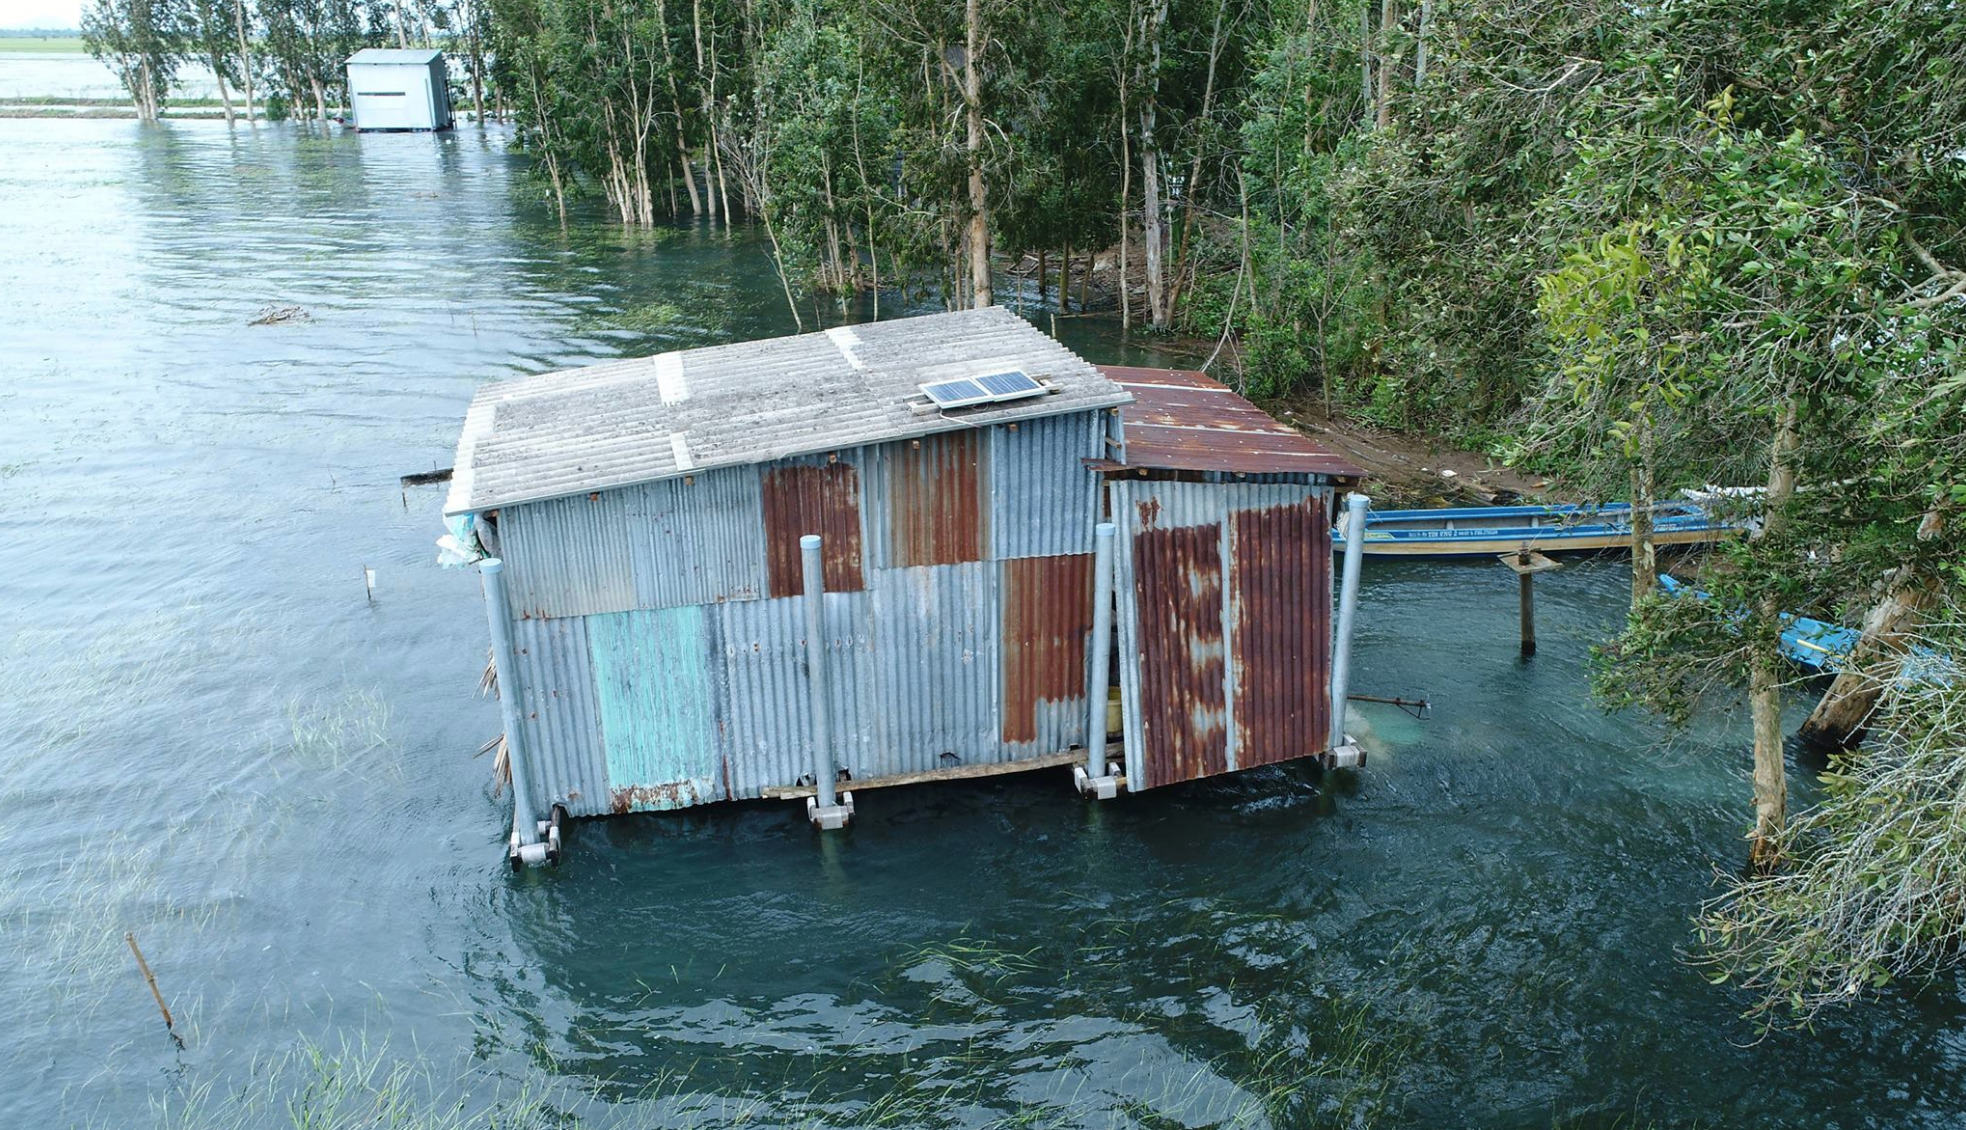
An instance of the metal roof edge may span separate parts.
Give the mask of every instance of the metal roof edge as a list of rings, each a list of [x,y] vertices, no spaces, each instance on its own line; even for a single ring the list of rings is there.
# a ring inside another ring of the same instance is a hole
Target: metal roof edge
[[[1090,412],[1103,412],[1135,402],[1135,396],[1121,388],[1119,393],[1083,401],[1055,411],[1029,411],[1041,405],[1042,401],[1013,402],[987,411],[988,419],[983,419],[984,411],[960,418],[938,416],[942,425],[866,443],[852,444],[795,444],[774,452],[770,457],[704,464],[657,475],[629,477],[617,482],[584,485],[570,490],[549,490],[470,505],[470,456],[480,432],[477,427],[488,423],[493,403],[474,400],[468,412],[454,463],[456,468],[443,512],[445,517],[482,513],[508,506],[519,506],[655,483],[701,473],[750,466],[854,447],[871,447],[950,432]]]

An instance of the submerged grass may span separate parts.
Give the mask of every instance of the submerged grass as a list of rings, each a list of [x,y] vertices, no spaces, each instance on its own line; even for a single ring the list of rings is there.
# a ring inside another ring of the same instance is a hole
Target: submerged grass
[[[770,1094],[718,1095],[694,1085],[691,1071],[668,1072],[627,1092],[602,1099],[570,1077],[541,1070],[505,1075],[479,1064],[442,1064],[424,1055],[397,1056],[388,1044],[358,1038],[337,1046],[304,1044],[277,1055],[253,1058],[226,1076],[178,1086],[151,1102],[150,1125],[156,1130],[372,1130],[468,1130],[548,1130],[761,1127],[954,1128],[1000,1130],[1098,1125],[1245,1128],[1274,1127],[1369,1127],[1377,1124],[1379,1086],[1333,1092],[1315,1085],[1333,1072],[1305,1066],[1282,1041],[1245,1066],[1254,1073],[1237,1080],[1241,1101],[1222,1106],[1199,1073],[1163,1089],[1154,1101],[1113,1100],[1104,1092],[1047,1101],[1008,1101],[986,1076],[896,1078],[883,1090],[832,1099],[838,1083],[823,1066],[804,1079],[782,1080]],[[1367,1052],[1344,1062],[1346,1068],[1385,1067]]]

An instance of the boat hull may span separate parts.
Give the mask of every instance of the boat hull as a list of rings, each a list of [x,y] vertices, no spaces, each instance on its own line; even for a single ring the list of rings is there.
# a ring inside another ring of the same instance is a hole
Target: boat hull
[[[1367,556],[1446,558],[1451,557],[1490,557],[1519,550],[1526,543],[1532,550],[1544,553],[1629,551],[1631,543],[1630,531],[1613,531],[1557,536],[1546,530],[1524,531],[1518,536],[1453,539],[1377,539],[1369,529],[1362,551]],[[1702,530],[1655,533],[1653,541],[1658,547],[1709,544],[1740,532],[1732,529],[1710,528]],[[1342,550],[1343,540],[1336,540],[1336,547]]]
[[[1368,556],[1435,558],[1490,557],[1525,547],[1545,553],[1581,553],[1630,550],[1631,534],[1629,504],[1610,504],[1599,507],[1557,506],[1526,506],[1380,512],[1369,514],[1362,550]],[[1654,545],[1665,547],[1705,544],[1742,533],[1741,527],[1712,520],[1703,508],[1689,503],[1669,503],[1655,509]],[[1345,537],[1333,530],[1334,549],[1343,549]]]

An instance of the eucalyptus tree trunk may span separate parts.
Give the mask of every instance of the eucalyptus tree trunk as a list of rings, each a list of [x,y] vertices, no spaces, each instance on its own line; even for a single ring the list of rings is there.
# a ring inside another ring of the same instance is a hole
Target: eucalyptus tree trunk
[[[1392,70],[1388,63],[1392,57],[1391,40],[1397,19],[1396,0],[1382,0],[1379,33],[1377,84],[1376,128],[1383,130],[1390,126]]]
[[[676,140],[678,157],[684,183],[694,216],[703,213],[703,205],[690,164],[690,156],[684,123],[684,115],[676,73],[676,63],[673,47],[669,40],[665,0],[656,0],[656,16],[662,42],[671,105],[676,121]]]
[[[1898,675],[1909,636],[1938,595],[1936,581],[1904,565],[1892,573],[1883,596],[1866,617],[1859,641],[1846,658],[1833,682],[1801,728],[1800,737],[1822,745],[1849,746],[1860,740],[1879,699]]]
[[[1060,262],[1058,286],[1058,308],[1061,313],[1070,313],[1070,294],[1071,246],[1068,238],[1065,244]]]
[[[1762,873],[1774,870],[1780,863],[1779,839],[1786,823],[1786,788],[1784,746],[1780,710],[1780,600],[1771,593],[1760,600],[1755,611],[1759,619],[1750,667],[1750,708],[1753,730],[1753,785],[1755,813],[1750,860],[1753,869]],[[1792,396],[1784,404],[1772,444],[1761,538],[1778,539],[1786,523],[1786,509],[1795,489],[1794,457],[1799,444],[1796,405]]]
[[[1648,408],[1638,421],[1639,447],[1630,469],[1631,505],[1632,603],[1634,609],[1656,590],[1658,573],[1654,518],[1656,446],[1655,422]]]
[[[474,0],[464,8],[463,16],[467,32],[466,41],[475,117],[480,127],[485,123],[484,74],[484,58],[479,11]]]
[[[1372,7],[1370,0],[1360,4],[1359,47],[1361,78],[1361,98],[1368,129],[1378,116],[1374,113],[1375,94],[1373,78]]]
[[[1188,276],[1197,194],[1201,176],[1204,157],[1202,139],[1198,136],[1184,192],[1181,227],[1176,246],[1176,258],[1171,275],[1166,302],[1168,316],[1171,320]],[[1221,42],[1221,33],[1227,0],[1218,0],[1212,26],[1206,79],[1198,122],[1205,127],[1211,120]]]
[[[253,75],[254,70],[245,18],[245,0],[234,0],[233,9],[236,36],[238,41],[241,75],[244,91],[245,115],[252,128],[257,129],[254,104],[255,94]]]
[[[1416,50],[1414,84],[1416,88],[1424,84],[1427,65],[1427,39],[1431,17],[1432,0],[1422,0],[1415,46]]]
[[[1150,10],[1145,38],[1149,56],[1145,78],[1145,92],[1141,115],[1143,206],[1143,237],[1149,320],[1155,330],[1165,330],[1168,325],[1165,278],[1163,272],[1163,225],[1159,151],[1155,134],[1163,33],[1169,0],[1158,0]]]
[[[395,5],[396,27],[400,49],[407,49],[409,45],[406,22],[406,0],[398,0]]]
[[[966,123],[965,159],[967,164],[969,217],[966,239],[973,306],[979,309],[993,305],[989,210],[983,165],[984,122],[982,108],[978,59],[987,42],[980,0],[967,0],[965,12],[965,46],[963,80],[963,95]]]
[[[207,64],[213,70],[225,120],[228,126],[235,125],[236,117],[231,97],[220,66],[219,53],[214,49],[207,52]]]
[[[714,91],[714,77],[706,71],[706,56],[704,43],[701,0],[692,0],[692,23],[693,43],[698,79],[701,91],[699,110],[706,133],[702,157],[705,182],[706,203],[713,220],[719,215],[718,196],[712,190],[713,162],[719,161],[716,156],[717,136],[713,107]]]

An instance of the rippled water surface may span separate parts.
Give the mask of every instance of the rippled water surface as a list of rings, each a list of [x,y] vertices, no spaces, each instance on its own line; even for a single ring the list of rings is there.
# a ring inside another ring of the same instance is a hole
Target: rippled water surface
[[[1539,581],[1543,654],[1525,666],[1513,654],[1514,580],[1494,566],[1370,565],[1364,602],[1358,689],[1433,698],[1430,722],[1372,707],[1373,762],[1356,776],[1291,765],[1087,807],[1054,775],[869,794],[851,831],[819,840],[788,806],[758,804],[578,826],[565,868],[515,877],[504,869],[488,764],[471,754],[497,728],[495,707],[475,693],[487,643],[476,580],[433,564],[437,494],[398,490],[399,474],[446,465],[466,401],[485,379],[791,328],[758,247],[689,228],[635,236],[586,220],[565,231],[532,202],[500,134],[352,136],[198,123],[0,122],[0,1025],[0,1126],[139,1125],[187,1099],[211,1104],[296,1077],[299,1051],[423,1065],[429,1093],[473,1106],[527,1089],[578,1115],[657,1120],[922,1124],[930,1112],[972,1125],[1019,1111],[1039,1125],[1479,1125],[1954,1126],[1966,1121],[1966,1011],[1952,985],[1885,998],[1807,1035],[1754,1040],[1734,998],[1682,964],[1689,915],[1740,853],[1748,787],[1737,726],[1669,744],[1639,720],[1603,716],[1585,696],[1585,649],[1615,623],[1628,583],[1619,563],[1579,563]],[[140,938],[189,1046],[173,1049],[124,944]],[[1096,360],[1157,360],[1108,332],[1077,324],[1072,342]],[[261,309],[290,303],[312,322],[249,328]]]

